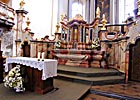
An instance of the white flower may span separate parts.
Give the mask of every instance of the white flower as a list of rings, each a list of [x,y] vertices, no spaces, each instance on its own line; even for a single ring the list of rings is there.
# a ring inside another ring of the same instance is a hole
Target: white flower
[[[55,46],[56,48],[60,48],[61,46],[61,41],[59,39],[56,43],[55,41]]]
[[[8,74],[4,79],[3,82],[4,80],[4,86],[7,87],[15,89],[16,92],[25,91],[25,88],[23,86],[23,78],[21,76],[20,71],[20,67],[18,64],[17,66],[11,69]]]
[[[22,80],[22,77],[17,77],[17,80]]]
[[[21,74],[20,73],[16,73],[16,76],[20,76]]]
[[[100,42],[99,38],[97,38],[93,40],[91,47],[92,49],[96,49],[100,47]]]
[[[14,74],[13,71],[10,71],[9,73],[9,77],[10,75],[11,77],[15,75]]]

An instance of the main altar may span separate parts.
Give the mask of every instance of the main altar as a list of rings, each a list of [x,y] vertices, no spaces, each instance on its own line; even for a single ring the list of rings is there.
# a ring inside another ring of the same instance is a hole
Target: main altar
[[[60,22],[61,26],[61,33],[58,39],[55,44],[55,49],[53,50],[53,54],[54,58],[58,60],[58,64],[71,66],[82,67],[88,68],[89,67],[105,67],[104,65],[102,66],[101,63],[104,58],[103,59],[104,54],[104,50],[101,49],[99,40],[98,39],[98,27],[100,20],[100,13],[99,8],[97,8],[96,15],[97,15],[95,19],[94,19],[92,23],[87,23],[80,14],[78,14],[73,18],[72,18],[69,20],[68,21],[65,15],[62,15],[61,17],[62,21]],[[94,46],[97,46],[95,49]],[[95,43],[96,41],[97,43],[97,44]]]

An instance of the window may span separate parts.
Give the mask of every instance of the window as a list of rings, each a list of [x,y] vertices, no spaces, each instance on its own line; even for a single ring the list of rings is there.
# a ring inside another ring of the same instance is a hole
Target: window
[[[133,9],[134,11],[134,0],[125,0],[125,11],[124,16],[125,14],[125,19],[127,19],[127,17],[132,16],[134,16]]]
[[[75,17],[76,14],[79,14],[83,16],[84,18],[85,13],[84,15],[85,11],[84,13],[84,7],[83,3],[78,0],[78,1],[73,2],[72,5],[72,18]]]
[[[137,0],[119,0],[119,23],[121,23],[126,20],[129,16],[134,16],[134,12],[133,12],[135,8],[136,2],[135,1]]]

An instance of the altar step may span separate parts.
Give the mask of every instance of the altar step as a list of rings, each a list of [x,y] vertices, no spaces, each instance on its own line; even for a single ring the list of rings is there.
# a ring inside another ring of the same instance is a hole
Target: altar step
[[[57,78],[70,81],[83,83],[87,84],[96,85],[114,84],[120,83],[124,83],[125,79],[125,75],[122,73],[114,69],[110,69],[94,68],[87,68],[75,67],[65,66],[59,65],[58,68],[58,74]]]

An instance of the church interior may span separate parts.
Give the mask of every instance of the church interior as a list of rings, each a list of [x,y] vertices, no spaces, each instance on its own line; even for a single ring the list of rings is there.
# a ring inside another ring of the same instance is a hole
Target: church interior
[[[0,96],[1,100],[40,100],[38,99],[45,100],[140,100],[140,49],[140,0],[41,0],[43,1],[35,0],[0,0]]]

